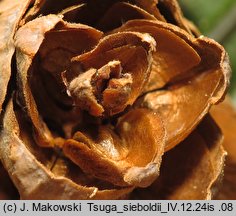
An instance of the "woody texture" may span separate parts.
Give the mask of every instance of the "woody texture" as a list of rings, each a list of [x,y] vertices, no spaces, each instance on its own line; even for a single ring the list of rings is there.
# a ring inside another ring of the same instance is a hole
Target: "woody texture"
[[[0,177],[0,199],[165,199],[236,199],[236,149],[235,145],[236,115],[227,93],[231,73],[228,55],[222,46],[215,41],[200,34],[195,25],[184,17],[176,0],[59,0],[1,0],[0,5]]]

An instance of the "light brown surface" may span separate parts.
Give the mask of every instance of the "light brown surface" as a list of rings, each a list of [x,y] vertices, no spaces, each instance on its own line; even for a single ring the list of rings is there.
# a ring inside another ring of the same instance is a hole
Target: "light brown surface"
[[[236,200],[236,113],[235,108],[232,103],[230,98],[228,96],[225,101],[222,103],[214,107],[211,111],[211,113],[222,130],[224,135],[224,141],[223,143],[225,148],[227,152],[225,168],[224,169],[224,173],[222,185],[221,185],[219,193],[216,198],[217,199],[229,200],[230,199]]]
[[[0,50],[3,55],[9,54],[6,64],[7,68],[0,75],[4,86],[1,90],[0,107],[3,102],[5,110],[1,113],[0,158],[18,190],[22,199],[123,199],[137,187],[147,187],[152,184],[150,188],[143,191],[142,196],[169,199],[210,199],[216,190],[222,171],[225,152],[222,146],[222,135],[208,113],[211,106],[223,100],[229,83],[230,69],[227,54],[222,46],[207,37],[195,37],[189,29],[190,25],[183,17],[177,1],[173,0],[155,0],[149,1],[137,0],[126,2],[104,0],[102,5],[99,1],[89,1],[81,0],[75,1],[35,0],[28,9],[29,1],[19,1],[21,6],[13,20],[10,15],[18,9],[7,10],[9,0],[3,0],[0,4],[2,11],[0,22],[7,24],[11,21],[9,32],[3,34],[3,45]],[[7,89],[8,81],[12,72],[13,89]],[[13,0],[9,8],[17,3]],[[4,100],[7,91],[9,97]]]
[[[138,199],[175,199],[179,200],[192,199],[213,199],[217,185],[215,185],[221,175],[222,168],[224,165],[224,160],[226,153],[222,146],[222,137],[219,129],[215,124],[211,117],[207,116],[200,124],[184,141],[174,148],[169,151],[164,155],[159,178],[149,187],[145,190],[139,189],[133,192],[133,198]]]

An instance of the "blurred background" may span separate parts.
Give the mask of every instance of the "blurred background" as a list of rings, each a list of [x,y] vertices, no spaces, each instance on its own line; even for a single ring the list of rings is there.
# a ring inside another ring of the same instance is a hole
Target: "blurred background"
[[[203,34],[204,35],[214,39],[224,46],[228,53],[230,57],[233,74],[231,79],[230,94],[232,96],[235,106],[236,104],[236,0],[191,0],[178,0],[183,10],[184,15],[190,20],[193,21]]]

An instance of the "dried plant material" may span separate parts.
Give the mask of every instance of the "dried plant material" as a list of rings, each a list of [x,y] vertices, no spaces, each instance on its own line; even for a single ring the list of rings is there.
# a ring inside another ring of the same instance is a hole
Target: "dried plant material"
[[[132,188],[108,189],[104,189],[100,190],[96,187],[86,187],[86,185],[79,185],[62,175],[58,176],[50,171],[49,157],[47,161],[41,160],[41,162],[35,158],[31,151],[29,151],[29,146],[26,146],[27,142],[24,143],[20,135],[20,128],[13,110],[12,101],[7,108],[7,111],[4,120],[4,130],[2,131],[1,142],[1,152],[4,152],[2,160],[12,177],[14,183],[19,191],[22,199],[116,199],[122,197],[133,189]],[[31,148],[35,148],[31,139],[28,143]],[[29,139],[31,138],[24,137],[24,139]],[[49,187],[50,189],[50,193],[48,193]],[[40,154],[39,150],[37,153]]]
[[[100,19],[97,25],[98,28],[104,30],[102,31],[107,31],[115,28],[116,27],[120,26],[121,22],[120,18],[120,14],[123,14],[122,19],[123,24],[129,20],[138,19],[146,19],[155,20],[155,17],[141,8],[136,6],[129,3],[123,2],[119,2],[115,4],[110,8],[109,9],[103,17],[104,18]]]
[[[186,39],[186,35],[179,29],[174,30],[169,28],[169,26],[157,21],[137,20],[133,20],[128,22],[121,27],[112,32],[129,31],[133,31],[149,33],[158,43],[156,51],[153,55],[152,71],[147,85],[145,91],[150,91],[161,88],[172,81],[179,76],[183,77],[187,73],[191,73],[191,69],[200,64],[201,58],[195,49],[192,47],[194,42],[196,43],[195,38],[190,38]]]
[[[159,169],[164,148],[165,140],[165,132],[162,123],[157,114],[148,111],[143,109],[138,109],[129,112],[123,116],[121,118],[113,130],[111,126],[100,126],[97,130],[97,137],[94,141],[88,134],[78,133],[75,134],[73,140],[66,141],[63,147],[63,150],[68,157],[82,168],[86,172],[97,177],[121,186],[136,186],[145,187],[151,184],[155,180],[159,173]],[[142,143],[146,143],[145,147]],[[106,169],[106,172],[101,171]]]
[[[209,110],[210,106],[220,101],[224,95],[225,89],[229,81],[229,73],[230,69],[228,68],[228,57],[224,50],[218,46],[215,42],[208,39],[206,41],[200,38],[194,41],[198,47],[197,50],[201,59],[201,63],[195,67],[194,67],[192,71],[188,71],[186,75],[179,75],[185,77],[185,78],[176,82],[171,82],[165,89],[153,91],[144,96],[138,101],[137,106],[147,107],[160,113],[163,115],[164,123],[167,129],[167,139],[166,150],[170,149],[185,138],[201,120]],[[158,73],[154,67],[153,73]],[[211,52],[213,48],[215,48],[215,53]],[[209,68],[209,64],[212,64],[212,69]],[[154,75],[155,79],[160,76]],[[188,76],[190,72],[192,76]],[[207,58],[208,55],[210,59]],[[153,81],[151,82],[158,83]]]
[[[189,30],[191,31],[192,35],[196,37],[200,37],[201,36],[201,32],[199,30],[194,24],[193,22],[185,18],[183,18],[183,20],[186,26],[188,26]]]
[[[1,113],[4,100],[7,93],[7,89],[8,83],[9,82],[12,71],[11,72],[12,61],[12,57],[15,51],[13,38],[21,18],[23,14],[26,10],[29,5],[30,1],[31,0],[26,0],[20,1],[14,0],[16,1],[11,1],[11,3],[9,4],[10,1],[1,1],[0,4],[0,36],[1,34],[0,41],[0,69],[1,67],[0,74],[0,113]]]
[[[32,122],[35,128],[35,135],[41,145],[51,145],[52,136],[46,125],[42,121],[36,107],[36,103],[34,99],[27,79],[31,75],[31,82],[34,90],[40,83],[38,83],[37,74],[36,77],[28,73],[32,71],[31,66],[33,59],[41,45],[42,44],[42,47],[40,51],[40,59],[43,59],[43,67],[46,68],[46,72],[52,73],[54,77],[60,77],[66,65],[60,65],[62,61],[65,63],[70,61],[70,57],[84,51],[84,46],[88,47],[91,46],[101,38],[102,33],[92,28],[78,24],[69,24],[63,22],[60,16],[50,15],[49,16],[43,17],[30,22],[20,29],[16,36],[16,42],[17,52],[16,57],[18,62],[29,62],[26,64],[19,64],[18,67],[21,85],[24,96],[24,102],[28,109],[28,113],[32,120]],[[51,105],[50,98],[47,99],[43,96],[47,95],[47,92],[39,93],[38,88],[35,90],[36,94],[41,93],[37,100],[42,103],[49,102],[47,106]],[[62,23],[62,27],[49,34],[45,41],[46,45],[42,43],[43,41],[45,33],[54,28],[60,22]],[[74,37],[84,38],[77,47],[74,46],[73,39],[70,35],[71,31],[75,32]],[[63,40],[59,43],[49,43],[54,34],[59,36]],[[56,59],[51,60],[51,55],[59,55],[61,54],[59,63]],[[64,41],[66,35],[70,37],[66,44]],[[39,38],[36,44],[34,40],[35,37]],[[49,109],[53,110],[53,105],[49,107]],[[40,91],[44,91],[42,85]],[[28,36],[27,44],[25,39]],[[61,49],[64,53],[59,53]],[[61,111],[58,115],[63,115]],[[66,28],[69,31],[66,33]],[[65,31],[64,35],[61,34]],[[46,42],[48,38],[49,42]],[[43,58],[47,55],[47,58]],[[55,79],[53,79],[54,83]]]
[[[146,190],[141,189],[134,192],[133,194],[135,199],[211,199],[215,192],[215,183],[219,177],[223,166],[226,153],[222,146],[222,137],[219,129],[208,115],[200,124],[185,140],[176,147],[169,151],[164,155],[159,178]]]
[[[223,168],[225,152],[222,146],[222,136],[214,122],[208,115],[210,107],[223,100],[229,83],[230,69],[226,52],[217,42],[205,37],[197,37],[198,33],[194,26],[184,18],[176,0],[145,0],[118,1],[104,0],[102,5],[99,1],[74,0],[70,1],[40,0],[12,3],[8,0],[4,0],[0,3],[2,30],[9,24],[9,30],[1,40],[0,63],[5,59],[1,55],[8,54],[6,67],[0,75],[0,82],[5,86],[1,90],[0,105],[4,104],[4,110],[1,115],[0,148],[0,158],[19,193],[21,199],[123,199],[129,196],[133,198],[198,199],[210,199],[216,190]],[[16,5],[19,5],[15,18],[10,20],[10,14],[14,13]],[[141,194],[132,190],[143,187]],[[11,88],[7,89],[11,74]]]
[[[149,93],[142,98],[141,99],[141,105],[137,105],[143,107],[147,107],[161,114],[165,125],[167,129],[166,151],[173,147],[188,136],[197,124],[197,123],[201,121],[204,116],[208,111],[211,104],[214,103],[214,94],[216,86],[220,83],[221,75],[218,71],[209,71],[206,73],[200,74],[199,76],[192,78],[187,81],[171,86],[168,90],[156,91]]]
[[[168,23],[171,23],[180,27],[185,30],[189,33],[191,33],[191,31],[188,24],[186,26],[185,18],[184,18],[181,10],[177,0],[159,0],[157,6],[162,14],[165,18]]]
[[[87,110],[91,115],[98,116],[102,115],[104,111],[106,115],[113,115],[122,112],[128,105],[132,105],[139,95],[141,94],[150,74],[150,69],[151,55],[155,48],[156,44],[154,39],[147,34],[143,34],[127,32],[112,34],[104,38],[92,51],[73,58],[71,68],[65,72],[65,76],[72,77],[78,75],[72,80],[66,80],[66,83],[70,82],[68,90],[70,95],[75,98],[75,105],[82,109]],[[96,101],[96,97],[93,93],[97,94],[97,100],[100,100],[100,104]],[[93,105],[97,107],[97,112],[93,110]],[[99,87],[98,79],[103,86]],[[102,93],[98,88],[103,89]],[[82,67],[85,71],[80,71]],[[105,73],[109,73],[106,76]]]
[[[19,195],[14,185],[11,181],[7,172],[4,168],[0,162],[0,173],[1,179],[0,196],[0,200],[10,200],[19,199]]]
[[[223,132],[224,136],[224,140],[223,144],[228,154],[227,154],[225,167],[224,172],[223,181],[218,194],[217,195],[216,199],[220,199],[229,200],[236,199],[236,187],[235,183],[236,181],[236,146],[235,141],[236,137],[235,133],[236,129],[236,113],[235,108],[232,103],[229,97],[227,97],[225,101],[212,109],[211,112],[212,115],[216,121],[220,126]]]
[[[137,5],[138,6],[146,11],[151,14],[158,20],[166,22],[165,18],[164,17],[160,12],[159,8],[157,6],[158,0],[152,0],[148,1],[144,0],[135,0],[135,2]]]

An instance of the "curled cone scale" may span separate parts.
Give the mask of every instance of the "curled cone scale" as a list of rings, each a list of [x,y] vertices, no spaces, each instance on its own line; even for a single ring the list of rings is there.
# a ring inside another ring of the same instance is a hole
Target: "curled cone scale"
[[[224,176],[223,181],[221,184],[221,189],[218,194],[217,193],[216,199],[226,200],[226,199],[230,200],[234,200],[236,197],[236,187],[235,183],[236,179],[236,146],[234,141],[236,138],[235,129],[236,131],[236,112],[235,108],[232,103],[230,97],[226,97],[225,101],[217,106],[216,106],[211,110],[211,114],[220,126],[224,134],[224,138],[223,145],[227,152],[227,155],[225,163]]]
[[[2,0],[0,4],[1,41],[0,54],[0,105],[1,111],[0,158],[5,170],[6,184],[12,181],[21,199],[122,199],[126,198],[139,199],[212,199],[222,175],[226,152],[223,147],[223,138],[222,133],[209,113],[210,108],[223,100],[229,84],[230,70],[227,54],[222,46],[213,40],[199,35],[194,25],[184,18],[176,0],[155,0],[109,1],[83,0],[63,1],[23,0],[18,1]]]

